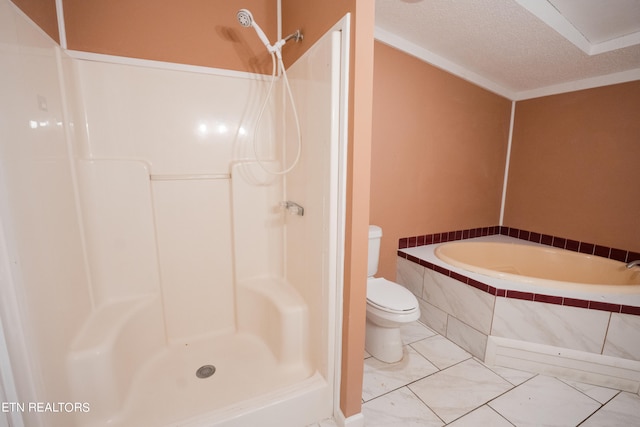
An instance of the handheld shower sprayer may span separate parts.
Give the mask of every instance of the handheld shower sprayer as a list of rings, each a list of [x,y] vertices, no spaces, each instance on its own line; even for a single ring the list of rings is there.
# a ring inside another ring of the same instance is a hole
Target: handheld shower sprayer
[[[246,9],[241,9],[237,12],[236,16],[241,26],[246,27],[253,27],[261,41],[262,41],[270,52],[272,48],[265,34],[259,25],[255,21],[250,11]]]
[[[292,34],[280,40],[273,45],[271,45],[267,37],[261,27],[257,24],[250,11],[246,9],[241,9],[237,12],[236,16],[241,26],[246,27],[253,27],[260,39],[267,48],[270,53],[274,53],[279,57],[281,57],[281,47],[289,40],[293,38],[296,42],[303,39],[302,33],[298,30]]]
[[[250,11],[246,9],[240,9],[235,16],[242,27],[253,27],[261,41],[262,41],[271,55],[273,66],[271,83],[268,90],[266,98],[260,110],[256,123],[256,128],[258,128],[271,95],[276,77],[276,72],[277,64],[279,61],[285,87],[288,92],[296,125],[297,133],[297,153],[291,165],[280,171],[273,171],[268,169],[258,157],[257,140],[254,136],[253,143],[254,154],[257,162],[264,171],[273,175],[283,175],[291,171],[297,164],[300,158],[301,148],[301,136],[300,125],[291,89],[288,80],[281,53],[281,49],[288,40],[293,39],[297,42],[303,39],[302,33],[298,30],[290,35],[278,41],[273,45],[270,44],[268,39],[263,31],[255,21]]]

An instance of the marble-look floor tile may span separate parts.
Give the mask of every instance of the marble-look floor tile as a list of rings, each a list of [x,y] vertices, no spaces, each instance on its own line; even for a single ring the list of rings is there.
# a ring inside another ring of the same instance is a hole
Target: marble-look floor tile
[[[537,374],[529,372],[505,367],[495,366],[486,366],[500,376],[512,384],[517,386],[537,375]]]
[[[313,424],[306,426],[309,427],[338,427],[338,425],[334,419],[330,418],[331,419],[326,419]]]
[[[454,427],[512,427],[513,425],[487,405],[483,405],[472,412],[460,418],[447,426]]]
[[[608,388],[590,384],[563,379],[559,379],[562,381],[573,387],[595,400],[602,404],[606,403],[619,393],[619,390]]]
[[[365,403],[362,408],[366,427],[438,427],[445,425],[442,421],[407,388],[403,387]]]
[[[408,387],[441,418],[448,423],[460,417],[512,388],[511,384],[475,360],[469,359],[414,383]]]
[[[609,427],[618,426],[623,427],[640,426],[640,395],[626,392],[621,392],[605,405],[596,413],[584,422],[580,427]]]
[[[600,408],[600,404],[594,400],[559,380],[548,376],[539,375],[506,393],[489,403],[490,406],[517,427],[558,426],[556,427],[576,426]]]
[[[417,341],[436,335],[434,331],[428,328],[428,327],[417,321],[403,325],[400,329],[402,341],[404,345],[410,344]]]
[[[321,427],[338,427],[338,425],[336,421],[332,418],[330,419],[324,420],[318,423],[318,426]]]
[[[449,340],[440,335],[436,335],[413,343],[411,346],[436,366],[441,369],[447,368],[464,360],[471,358],[471,354],[467,352]]]
[[[439,369],[409,346],[404,346],[404,358],[399,363],[389,364],[380,361],[372,357],[364,360],[363,400],[367,401],[393,390],[399,388],[419,379],[437,372]]]

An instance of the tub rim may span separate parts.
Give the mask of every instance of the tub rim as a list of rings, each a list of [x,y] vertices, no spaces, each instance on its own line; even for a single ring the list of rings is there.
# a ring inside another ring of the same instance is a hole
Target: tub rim
[[[502,297],[526,299],[585,308],[589,307],[613,312],[640,315],[640,293],[585,292],[585,290],[553,288],[484,275],[463,269],[447,263],[435,256],[434,252],[437,247],[452,242],[445,242],[406,248],[398,249],[398,255],[404,259],[444,274],[492,295]],[[478,241],[501,242],[548,247],[550,246],[498,234],[466,239],[463,241]]]
[[[587,292],[607,292],[627,294],[640,294],[640,283],[632,284],[589,283],[550,279],[527,275],[504,272],[464,262],[443,253],[444,248],[461,245],[492,245],[523,247],[531,247],[531,250],[555,254],[572,258],[592,259],[599,263],[608,264],[624,268],[625,263],[619,261],[571,251],[564,249],[542,245],[528,245],[520,242],[505,242],[483,241],[469,239],[458,241],[441,243],[434,251],[435,256],[450,265],[461,268],[466,271],[473,272],[492,277],[526,283],[547,288],[553,288],[583,290]]]

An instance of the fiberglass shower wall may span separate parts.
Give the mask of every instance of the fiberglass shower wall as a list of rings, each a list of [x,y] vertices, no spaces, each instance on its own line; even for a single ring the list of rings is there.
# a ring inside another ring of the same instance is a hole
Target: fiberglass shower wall
[[[223,75],[127,64],[71,59],[6,0],[0,0],[2,93],[0,206],[2,249],[7,254],[0,278],[11,286],[2,287],[2,325],[8,344],[17,389],[4,388],[5,397],[18,401],[92,401],[91,413],[108,412],[123,402],[91,400],[92,390],[71,389],[86,378],[75,378],[66,364],[82,363],[82,353],[102,337],[91,330],[91,323],[113,325],[137,313],[145,313],[140,329],[124,327],[123,340],[118,351],[127,358],[116,375],[105,369],[100,392],[113,387],[112,396],[123,396],[135,372],[167,342],[180,343],[212,334],[229,332],[237,327],[237,280],[266,275],[285,278],[305,302],[309,312],[309,335],[300,339],[309,344],[310,364],[332,383],[330,330],[335,314],[336,255],[329,250],[336,226],[335,177],[336,77],[335,39],[326,37],[290,68],[289,74],[301,121],[303,143],[301,163],[286,177],[266,177],[248,159],[253,157],[252,137],[255,131],[261,134],[260,154],[270,158],[280,152],[275,135],[287,139],[287,159],[291,159],[294,131],[289,113],[284,121],[274,119],[282,98],[271,105],[258,131],[254,123],[270,81],[236,73]],[[47,416],[46,425],[72,425],[67,417],[24,413],[27,425],[42,425],[34,418]],[[277,204],[286,198],[305,206],[305,217],[284,215]],[[138,342],[141,335],[148,342],[133,354],[126,342]],[[325,399],[329,416],[332,398]]]
[[[78,108],[87,124],[83,137],[78,138],[78,152],[85,153],[79,167],[94,298],[98,307],[116,300],[157,294],[162,296],[167,338],[173,344],[210,334],[232,331],[235,327],[234,281],[239,272],[234,270],[236,263],[233,224],[250,213],[259,224],[248,238],[258,241],[265,239],[259,233],[282,233],[277,219],[263,220],[273,209],[268,205],[242,207],[236,216],[231,170],[246,149],[254,130],[253,120],[266,83],[255,79],[186,72],[91,61],[77,61],[76,70],[82,100]],[[278,181],[269,181],[274,199],[282,187]],[[270,133],[272,117],[266,113],[262,131]],[[282,249],[273,244],[270,253],[281,253]],[[276,271],[280,268],[276,259],[272,269]]]
[[[64,367],[67,350],[80,325],[89,314],[91,307],[74,186],[74,172],[69,158],[64,119],[63,72],[68,69],[70,61],[57,45],[7,0],[0,0],[0,312],[6,348],[1,343],[0,366],[0,393],[7,402],[66,402],[71,398]],[[40,426],[38,413],[13,411],[0,413],[0,426],[8,418],[8,425]],[[68,418],[61,418],[62,425],[70,425]]]

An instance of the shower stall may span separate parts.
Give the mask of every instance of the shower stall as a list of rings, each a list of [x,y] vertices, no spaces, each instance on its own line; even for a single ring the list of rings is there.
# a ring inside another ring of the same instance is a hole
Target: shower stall
[[[345,17],[287,70],[300,121],[302,143],[298,165],[285,175],[268,174],[256,161],[280,170],[296,155],[296,129],[279,79],[258,127],[255,119],[270,82],[265,76],[80,53],[67,54],[47,38],[6,0],[0,0],[2,43],[0,63],[3,97],[1,104],[0,226],[1,336],[6,348],[0,353],[1,401],[15,403],[0,425],[27,426],[303,426],[333,415],[338,395],[345,170],[349,16]]]

